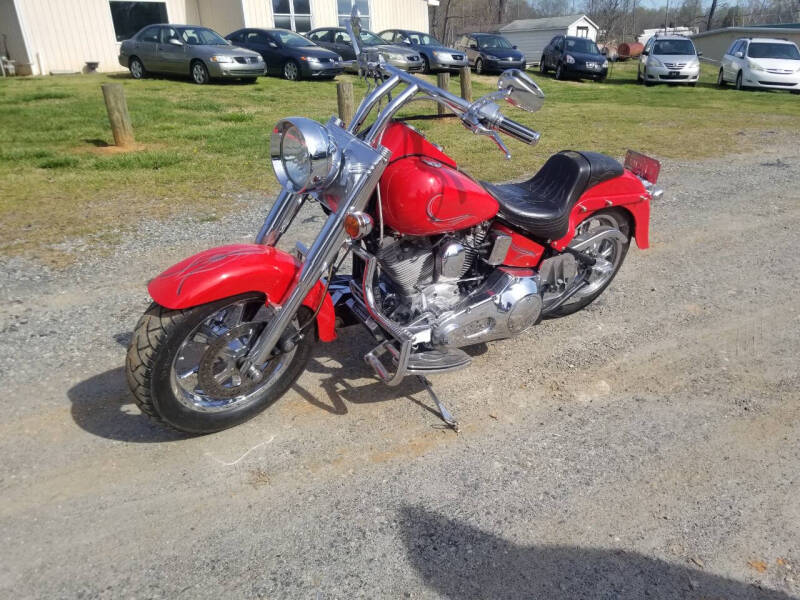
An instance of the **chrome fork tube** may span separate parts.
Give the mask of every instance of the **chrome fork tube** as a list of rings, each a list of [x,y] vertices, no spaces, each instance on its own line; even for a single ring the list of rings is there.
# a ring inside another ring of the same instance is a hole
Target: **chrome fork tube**
[[[373,163],[362,167],[354,166],[353,170],[363,168],[359,177],[356,178],[352,188],[347,195],[347,201],[342,202],[338,210],[330,215],[308,253],[292,290],[285,299],[282,306],[276,306],[276,313],[254,343],[240,369],[245,375],[254,374],[254,365],[263,364],[270,356],[278,341],[305,298],[336,256],[345,237],[344,228],[344,221],[350,210],[362,210],[368,201],[384,170],[390,155],[388,150],[382,149]]]
[[[384,95],[388,93],[402,81],[397,75],[393,75],[374,90],[365,98],[359,106],[350,124],[347,129],[350,133],[356,134],[358,129],[362,124],[374,106],[380,99]]]
[[[261,228],[255,240],[255,244],[263,244],[271,246],[275,246],[288,225],[294,218],[304,202],[304,196],[290,192],[285,188],[283,188],[276,199]]]

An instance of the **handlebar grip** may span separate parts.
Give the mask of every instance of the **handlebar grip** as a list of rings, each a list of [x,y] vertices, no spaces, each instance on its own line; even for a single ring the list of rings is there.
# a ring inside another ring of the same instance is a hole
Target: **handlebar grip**
[[[515,121],[504,116],[501,116],[497,125],[498,130],[526,144],[533,145],[537,143],[540,137],[539,133]]]

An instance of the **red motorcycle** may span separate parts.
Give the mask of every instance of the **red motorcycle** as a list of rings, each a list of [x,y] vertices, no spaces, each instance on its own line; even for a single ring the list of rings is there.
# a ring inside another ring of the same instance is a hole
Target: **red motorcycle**
[[[471,360],[464,347],[518,335],[545,318],[568,315],[582,309],[602,294],[621,268],[632,237],[640,248],[648,248],[650,199],[662,192],[655,186],[660,164],[654,160],[629,151],[624,164],[594,152],[562,151],[552,156],[532,178],[521,183],[493,184],[477,181],[459,169],[454,160],[410,126],[392,117],[412,100],[425,99],[445,105],[474,133],[490,136],[510,159],[498,132],[534,145],[540,134],[503,116],[494,101],[503,99],[529,112],[540,109],[545,94],[522,71],[511,69],[500,75],[497,91],[471,103],[362,52],[358,56],[362,71],[376,86],[363,100],[348,127],[334,117],[326,125],[304,118],[288,118],[275,125],[270,142],[271,161],[282,189],[254,242],[210,249],[174,265],[150,282],[148,289],[153,302],[138,323],[127,355],[126,376],[140,409],[178,430],[194,433],[214,432],[246,421],[282,396],[305,369],[314,342],[335,340],[337,327],[361,322],[375,338],[376,346],[363,357],[381,381],[393,386],[409,375],[421,377],[447,424],[457,429],[457,422],[435,395],[426,376],[467,367]],[[305,202],[317,202],[328,218],[309,250],[298,244],[294,255],[275,248]],[[352,274],[338,273],[346,256],[352,255]],[[349,29],[358,34],[359,21],[355,14]],[[369,126],[364,126],[372,111],[378,112]]]

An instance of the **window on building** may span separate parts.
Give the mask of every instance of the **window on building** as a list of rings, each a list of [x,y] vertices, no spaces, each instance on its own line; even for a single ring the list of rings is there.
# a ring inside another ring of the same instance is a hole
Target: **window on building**
[[[112,19],[117,41],[129,39],[141,29],[146,26],[151,24],[168,22],[166,2],[136,1],[124,1],[112,0],[109,2]]]
[[[578,26],[577,29],[577,36],[580,37],[588,38],[589,36],[589,30],[588,26]]]
[[[310,31],[312,27],[311,18],[310,0],[272,0],[274,23],[276,28],[288,29],[297,32],[304,33]]]
[[[370,30],[370,23],[369,0],[337,0],[338,12],[338,22],[340,27],[345,27],[350,18],[351,12],[354,5],[358,7],[361,20],[362,29]]]

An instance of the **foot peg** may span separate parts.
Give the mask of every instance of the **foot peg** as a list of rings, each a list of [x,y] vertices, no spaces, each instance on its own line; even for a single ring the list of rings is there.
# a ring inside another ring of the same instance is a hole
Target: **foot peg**
[[[425,377],[421,375],[417,375],[418,378],[423,384],[438,408],[441,418],[445,423],[457,433],[459,432],[459,426],[457,421],[439,399],[435,393],[429,380]]]

